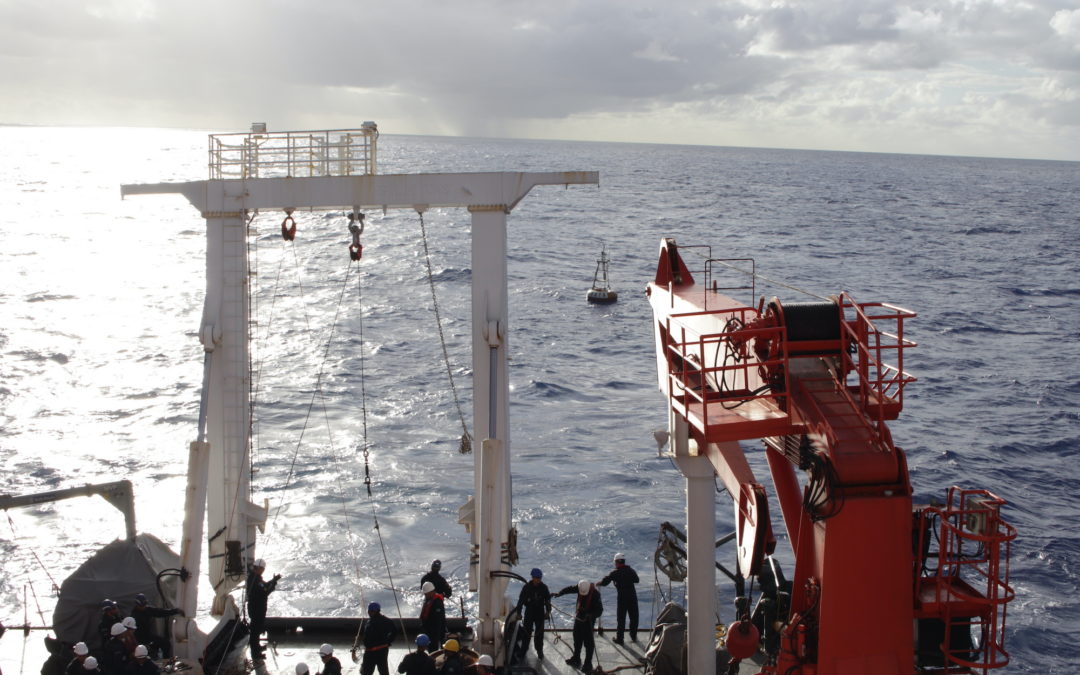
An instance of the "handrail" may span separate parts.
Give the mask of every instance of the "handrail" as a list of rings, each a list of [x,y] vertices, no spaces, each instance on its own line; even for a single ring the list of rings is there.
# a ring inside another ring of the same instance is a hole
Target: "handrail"
[[[305,177],[330,176],[375,175],[377,167],[376,158],[378,131],[374,123],[370,122],[357,129],[336,129],[332,130],[269,132],[262,130],[243,133],[211,134],[209,138],[209,176],[211,180],[277,177]]]
[[[917,379],[903,370],[903,355],[905,349],[916,346],[916,343],[904,337],[904,321],[917,315],[912,311],[886,303],[858,303],[846,292],[838,296],[842,316],[841,327],[843,341],[852,351],[842,349],[843,373],[853,373],[857,379],[855,385],[861,407],[870,418],[878,436],[886,438],[885,425],[885,403],[891,400],[902,408],[904,387]],[[886,353],[895,353],[895,365],[885,362]],[[871,308],[881,308],[888,311],[884,313],[870,313]],[[892,330],[887,330],[878,325],[892,323]]]
[[[746,328],[750,320],[758,318],[758,312],[749,306],[725,309],[669,315],[666,327],[667,335],[669,399],[673,402],[681,399],[690,400],[702,405],[703,433],[709,436],[709,410],[711,406],[765,399],[774,400],[781,409],[789,390],[787,344],[784,327]],[[719,316],[721,324],[736,320],[739,327],[728,331],[700,334],[684,321],[695,316]],[[784,346],[775,359],[762,361],[752,352],[755,339],[763,339]],[[764,383],[760,375],[767,370],[784,374],[783,391],[767,388],[759,391]],[[732,363],[726,362],[731,358],[737,359]]]
[[[1009,585],[1011,543],[1017,535],[1016,529],[1001,517],[1000,511],[1005,501],[985,490],[966,490],[950,487],[945,507],[930,506],[921,511],[920,550],[926,550],[931,523],[936,518],[939,529],[936,534],[939,547],[937,568],[920,577],[931,584],[934,603],[938,605],[945,630],[941,651],[947,661],[960,667],[985,671],[1005,666],[1010,659],[1004,645],[1007,604],[1015,598],[1015,590]],[[951,632],[956,626],[978,629],[981,638],[979,650],[952,646]],[[961,604],[965,609],[954,608],[954,603]],[[972,607],[978,608],[972,617]]]

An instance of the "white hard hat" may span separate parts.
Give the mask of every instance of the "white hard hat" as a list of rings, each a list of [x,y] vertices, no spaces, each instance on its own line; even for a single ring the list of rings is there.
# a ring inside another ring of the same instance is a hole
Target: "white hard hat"
[[[98,662],[96,658],[92,656],[88,656],[83,662],[84,669],[89,670],[94,670],[98,668]]]
[[[491,656],[485,654],[479,657],[476,663],[478,665],[492,667],[493,665],[493,661]]]
[[[579,594],[584,595],[588,594],[591,584],[588,580],[582,580],[578,582],[578,588]]]
[[[122,620],[122,624],[125,628],[133,630],[137,628],[136,620],[132,617],[128,616]]]
[[[325,643],[320,646],[319,651],[320,655],[328,656],[333,654],[333,648],[329,643]]]
[[[625,554],[621,553],[616,553],[614,557],[614,561],[616,562],[621,561],[625,561],[626,557]]]
[[[85,642],[80,641],[74,645],[74,653],[77,655],[85,655],[89,654],[89,650]]]
[[[260,568],[265,568],[266,567],[265,560],[261,558],[255,560],[253,567]]]
[[[309,672],[309,668],[306,663],[300,662],[295,667],[295,671],[296,675],[307,675]]]
[[[425,593],[431,592],[435,590],[435,585],[429,581],[424,583],[422,586],[422,592]]]
[[[110,630],[110,636],[117,636],[121,635],[127,631],[126,627],[122,623],[118,622],[113,624]]]
[[[148,657],[148,651],[145,645],[140,644],[135,648],[134,652],[134,656],[138,658],[144,657]]]

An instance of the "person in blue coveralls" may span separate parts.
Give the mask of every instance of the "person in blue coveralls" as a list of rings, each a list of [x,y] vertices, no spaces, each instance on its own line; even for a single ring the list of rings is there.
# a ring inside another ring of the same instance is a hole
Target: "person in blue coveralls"
[[[629,633],[632,641],[637,642],[638,621],[639,615],[635,584],[639,583],[639,578],[636,572],[625,563],[625,554],[619,553],[614,556],[615,569],[606,576],[598,583],[602,587],[614,582],[617,593],[617,635],[613,641],[617,644],[623,644],[624,632],[627,617],[629,620]]]

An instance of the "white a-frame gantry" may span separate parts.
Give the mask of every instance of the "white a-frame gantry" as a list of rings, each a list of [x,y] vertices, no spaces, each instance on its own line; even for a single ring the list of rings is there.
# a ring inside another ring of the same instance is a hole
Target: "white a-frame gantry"
[[[503,172],[489,173],[374,175],[305,175],[301,177],[246,177],[177,183],[124,185],[121,195],[180,193],[205,217],[207,232],[207,288],[200,337],[207,355],[199,439],[192,443],[181,560],[189,575],[176,601],[186,617],[195,616],[203,537],[202,522],[206,517],[210,584],[215,590],[214,613],[227,616],[236,611],[229,592],[243,581],[248,566],[255,558],[255,530],[265,522],[267,508],[248,502],[250,426],[249,422],[247,214],[255,210],[362,209],[425,209],[437,207],[462,207],[471,211],[472,265],[473,434],[481,441],[474,455],[475,501],[463,520],[471,536],[470,590],[478,592],[479,610],[476,648],[483,653],[496,654],[506,609],[506,578],[491,573],[509,568],[512,537],[507,350],[508,319],[507,282],[507,214],[536,185],[599,184],[598,172],[571,171],[536,173]],[[177,655],[197,659],[207,641],[190,618],[176,626]]]

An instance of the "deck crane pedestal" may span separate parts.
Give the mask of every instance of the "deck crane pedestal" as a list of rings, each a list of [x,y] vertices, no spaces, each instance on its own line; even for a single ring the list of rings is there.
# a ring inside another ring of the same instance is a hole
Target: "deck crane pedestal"
[[[707,256],[697,283],[673,238],[661,241],[656,277],[646,288],[653,311],[659,386],[668,401],[672,456],[687,479],[688,673],[706,673],[715,669],[714,473],[730,493],[735,508],[737,623],[757,628],[760,673],[791,675],[908,674],[929,667],[945,673],[985,672],[1009,662],[1004,646],[1005,608],[1013,596],[1008,577],[1009,546],[1017,532],[1001,517],[1002,500],[983,490],[949,489],[944,506],[914,507],[906,460],[885,423],[901,413],[904,388],[915,380],[903,370],[904,351],[916,345],[904,336],[904,325],[915,313],[886,303],[858,303],[847,292],[816,303],[784,303],[776,298],[751,307],[722,294],[714,273],[731,263]],[[790,585],[779,570],[766,490],[755,476],[740,441],[760,438],[795,561]],[[745,594],[747,579],[765,591],[754,608]],[[731,659],[727,672],[739,672],[739,659]]]

